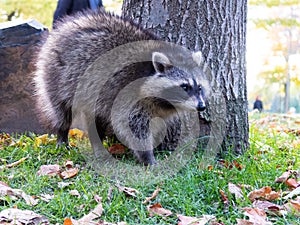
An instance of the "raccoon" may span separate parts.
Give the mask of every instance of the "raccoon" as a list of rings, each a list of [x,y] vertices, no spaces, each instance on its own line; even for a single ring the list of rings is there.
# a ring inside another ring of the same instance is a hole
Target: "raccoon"
[[[180,120],[180,112],[191,111],[203,111],[206,107],[205,93],[208,87],[202,67],[204,61],[201,52],[192,53],[186,49],[162,41],[155,35],[141,28],[129,20],[108,13],[89,11],[64,18],[50,34],[38,54],[34,79],[36,94],[36,103],[41,120],[57,135],[57,146],[68,145],[68,132],[72,123],[79,114],[84,116],[85,125],[91,139],[94,125],[99,139],[99,145],[108,136],[115,136],[133,151],[140,163],[147,165],[152,165],[156,163],[153,151],[156,146],[175,148],[180,136],[180,129],[183,124]]]

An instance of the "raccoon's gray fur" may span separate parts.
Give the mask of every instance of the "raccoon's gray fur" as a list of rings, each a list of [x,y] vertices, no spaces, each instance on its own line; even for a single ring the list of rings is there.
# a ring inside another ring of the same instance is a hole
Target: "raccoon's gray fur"
[[[201,53],[192,53],[188,51],[164,42],[160,42],[156,36],[140,28],[128,20],[110,14],[98,12],[85,12],[84,16],[80,13],[72,17],[66,17],[49,35],[38,56],[34,81],[36,88],[37,105],[43,120],[48,122],[49,127],[58,135],[57,145],[68,144],[68,132],[75,117],[79,114],[83,114],[86,122],[87,129],[90,133],[94,124],[101,140],[108,136],[115,135],[134,152],[140,162],[147,165],[156,163],[152,149],[162,142],[161,146],[173,148],[177,144],[182,124],[178,111],[193,110],[201,111],[205,109],[204,90],[206,83],[203,72],[199,66],[203,62]],[[152,118],[162,118],[153,123]],[[164,129],[164,133],[159,132]]]

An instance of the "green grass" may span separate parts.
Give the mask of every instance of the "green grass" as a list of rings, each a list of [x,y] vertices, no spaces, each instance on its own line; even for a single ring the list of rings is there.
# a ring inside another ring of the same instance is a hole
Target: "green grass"
[[[136,183],[126,185],[137,190],[141,193],[135,198],[130,198],[119,192],[115,180],[111,180],[99,174],[90,166],[86,157],[79,149],[87,145],[86,141],[72,140],[80,147],[67,150],[56,150],[54,142],[43,145],[35,146],[35,134],[22,135],[14,138],[22,146],[4,146],[0,153],[0,158],[4,165],[18,160],[23,157],[29,156],[28,160],[13,168],[0,170],[1,181],[6,182],[11,188],[18,188],[33,196],[44,194],[55,195],[49,203],[40,201],[38,205],[30,207],[21,199],[14,201],[6,196],[5,201],[0,201],[0,211],[6,208],[16,207],[20,209],[29,209],[46,216],[53,223],[62,224],[65,218],[71,217],[78,219],[92,210],[97,204],[93,197],[97,194],[102,197],[104,212],[100,219],[112,222],[125,221],[129,224],[178,224],[176,214],[199,217],[204,214],[214,215],[225,224],[236,224],[236,218],[245,218],[241,208],[251,206],[251,202],[246,197],[249,191],[266,186],[270,186],[277,191],[281,190],[285,191],[289,188],[282,184],[275,184],[274,180],[288,169],[296,170],[300,168],[300,156],[299,145],[293,146],[292,142],[298,139],[297,135],[289,132],[278,132],[277,130],[282,127],[288,130],[287,120],[280,117],[274,117],[275,122],[266,115],[257,115],[251,118],[250,140],[251,145],[249,150],[243,155],[238,157],[228,154],[224,160],[229,163],[235,160],[242,166],[241,171],[234,166],[230,169],[216,161],[212,169],[200,169],[201,153],[196,154],[194,158],[174,175],[157,183],[143,184]],[[63,165],[68,158],[80,169],[77,177],[65,180],[74,184],[62,189],[58,188],[58,182],[64,181],[58,177],[36,176],[41,165],[54,164]],[[160,202],[163,207],[172,211],[174,215],[166,218],[159,216],[150,217],[145,204],[141,204],[159,185],[162,189],[156,198],[149,203]],[[237,200],[228,192],[228,183],[251,185],[251,190],[244,190],[245,200]],[[284,217],[267,217],[276,224],[298,224],[300,220],[291,214]],[[225,208],[219,190],[223,190],[229,199],[229,205]],[[74,189],[78,190],[82,198],[71,196],[69,191]],[[271,120],[263,124],[258,123],[263,117]],[[274,203],[283,204],[283,200],[279,200]],[[120,160],[126,162],[128,157]],[[271,123],[276,123],[275,127]],[[129,159],[131,163],[135,162]]]

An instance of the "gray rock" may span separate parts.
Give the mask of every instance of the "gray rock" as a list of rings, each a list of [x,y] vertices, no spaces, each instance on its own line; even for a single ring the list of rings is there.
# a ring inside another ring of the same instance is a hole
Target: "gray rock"
[[[39,23],[33,20],[18,22],[10,22],[0,23],[0,132],[10,132],[20,133],[32,131],[38,133],[44,133],[45,131],[39,123],[35,111],[33,96],[32,73],[34,69],[34,65],[33,61],[38,48],[42,43],[44,38],[48,36],[48,30]]]

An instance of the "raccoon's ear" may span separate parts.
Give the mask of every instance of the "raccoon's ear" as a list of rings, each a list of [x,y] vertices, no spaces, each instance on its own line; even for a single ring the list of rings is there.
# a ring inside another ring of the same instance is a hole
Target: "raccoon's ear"
[[[172,66],[170,61],[168,57],[164,54],[160,52],[153,52],[152,55],[152,62],[155,69],[157,73],[162,73],[171,68]]]
[[[197,52],[192,53],[192,57],[194,62],[197,63],[198,66],[201,66],[202,63],[204,63],[204,59],[203,55],[201,51],[197,51]]]

